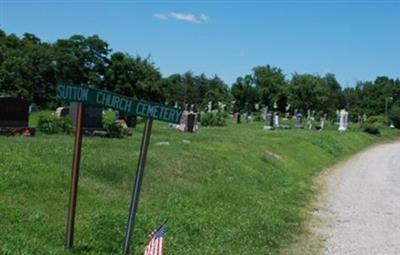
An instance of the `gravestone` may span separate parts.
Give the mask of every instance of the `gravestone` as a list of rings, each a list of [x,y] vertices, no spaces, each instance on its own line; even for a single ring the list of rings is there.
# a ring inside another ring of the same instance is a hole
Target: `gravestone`
[[[56,110],[55,114],[57,118],[67,117],[69,114],[69,108],[67,107],[58,107]]]
[[[103,130],[102,115],[102,107],[90,105],[85,105],[85,110],[84,119],[82,127],[84,131],[92,132],[94,131]],[[70,116],[72,120],[74,127],[76,126],[76,120],[77,108],[78,104],[76,103],[71,103],[70,106]]]
[[[315,126],[316,129],[320,131],[322,131],[324,129],[325,125],[325,123],[327,115],[325,113],[324,116],[320,118],[320,124]]]
[[[266,116],[268,112],[268,106],[265,106],[264,109],[262,116],[263,119],[266,120]]]
[[[234,113],[232,121],[233,124],[240,124],[241,122],[241,114],[239,112],[235,112],[237,113]]]
[[[295,126],[297,128],[303,128],[303,122],[302,124],[303,120],[303,117],[301,113],[297,113],[295,121],[296,121]]]
[[[342,109],[340,112],[340,118],[338,131],[342,132],[347,131],[348,123],[348,112],[345,111],[347,110]]]
[[[197,119],[197,114],[192,112],[186,111],[184,111],[182,115],[181,122],[178,128],[180,131],[185,132],[195,132],[198,130]]]
[[[21,134],[29,136],[34,134],[34,129],[29,129],[29,104],[26,100],[8,97],[0,97],[0,134]]]
[[[124,120],[128,128],[129,127],[135,128],[136,126],[137,120],[137,116],[129,116],[122,113],[120,115],[119,113],[118,120]]]
[[[273,130],[274,128],[274,123],[273,116],[269,111],[266,115],[266,119],[264,127],[264,130]]]
[[[280,127],[279,122],[279,114],[275,112],[274,115],[274,128],[279,128]]]

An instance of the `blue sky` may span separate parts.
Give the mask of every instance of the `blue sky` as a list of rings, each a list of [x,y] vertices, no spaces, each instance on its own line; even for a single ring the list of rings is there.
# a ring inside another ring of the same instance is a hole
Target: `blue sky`
[[[90,35],[97,34],[109,43],[112,49],[144,56],[149,55],[165,76],[176,72],[181,73],[190,70],[198,74],[203,72],[208,75],[218,75],[230,85],[238,76],[250,73],[254,66],[268,64],[282,68],[287,77],[296,72],[303,73],[323,74],[327,72],[334,72],[343,86],[352,86],[359,80],[372,80],[380,74],[400,78],[400,1],[229,1],[126,1],[97,0],[43,1],[0,0],[0,27],[7,32],[21,35],[25,32],[30,32],[49,42],[76,34]]]

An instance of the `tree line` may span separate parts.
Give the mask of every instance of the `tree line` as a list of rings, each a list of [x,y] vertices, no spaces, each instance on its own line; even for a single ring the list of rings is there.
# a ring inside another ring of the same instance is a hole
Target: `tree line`
[[[268,65],[254,67],[251,73],[238,77],[234,83],[229,86],[217,76],[209,77],[203,74],[197,75],[189,71],[182,74],[173,74],[165,78],[151,60],[149,56],[145,58],[118,51],[113,52],[108,43],[95,35],[91,36],[74,35],[67,39],[60,39],[53,43],[45,42],[33,34],[27,32],[21,37],[0,30],[0,96],[13,96],[26,99],[43,108],[54,108],[58,104],[54,98],[56,85],[60,83],[70,83],[85,86],[91,85],[101,89],[105,89],[122,95],[174,105],[178,103],[181,107],[192,103],[203,110],[210,100],[215,108],[219,102],[229,106],[233,101],[235,111],[247,110],[254,111],[257,105],[275,108],[282,112],[286,111],[288,104],[292,112],[295,108],[303,112],[309,109],[334,116],[337,109],[346,108],[355,116],[365,114],[369,116],[383,114],[394,105],[400,103],[400,80],[384,76],[378,77],[373,81],[359,81],[356,86],[343,89],[332,73],[322,75],[294,73],[289,80],[282,69]]]

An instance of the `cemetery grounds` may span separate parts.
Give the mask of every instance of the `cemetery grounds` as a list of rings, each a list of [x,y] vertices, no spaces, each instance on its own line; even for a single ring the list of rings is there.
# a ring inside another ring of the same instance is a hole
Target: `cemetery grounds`
[[[197,134],[182,133],[170,128],[165,123],[155,122],[153,129],[141,195],[134,237],[135,254],[141,254],[150,231],[167,219],[166,254],[277,254],[289,252],[295,245],[307,233],[304,224],[308,219],[310,202],[317,190],[313,184],[314,176],[326,168],[372,144],[394,139],[400,136],[399,131],[382,129],[379,137],[359,131],[357,124],[351,124],[348,132],[339,133],[333,125],[327,123],[326,129],[321,132],[313,130],[285,130],[263,131],[264,122],[217,127],[201,128]],[[39,132],[35,137],[0,137],[0,254],[71,254],[64,251],[65,224],[67,213],[73,142],[73,135],[44,135]],[[133,130],[133,136],[122,139],[110,139],[84,136],[83,141],[82,156],[77,209],[75,247],[72,254],[120,254],[125,230],[143,123]],[[34,113],[30,120],[30,126],[35,127],[38,113]]]

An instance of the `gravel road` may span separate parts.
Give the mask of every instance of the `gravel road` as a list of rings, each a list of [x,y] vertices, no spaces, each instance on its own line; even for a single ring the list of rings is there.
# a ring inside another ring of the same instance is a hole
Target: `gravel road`
[[[380,145],[361,153],[333,169],[326,177],[326,192],[323,204],[319,211],[319,217],[323,218],[326,223],[322,230],[325,241],[324,254],[358,254],[367,255],[371,254],[388,255],[400,255],[400,142],[397,143]]]

